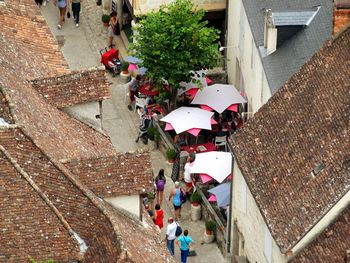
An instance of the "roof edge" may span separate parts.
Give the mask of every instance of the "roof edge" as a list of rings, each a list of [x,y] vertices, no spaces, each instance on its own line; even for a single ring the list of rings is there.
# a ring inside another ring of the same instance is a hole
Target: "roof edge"
[[[304,235],[300,237],[300,239],[294,242],[294,246],[292,246],[286,251],[290,251],[293,253],[293,257],[296,256],[314,240],[321,234],[323,233],[325,229],[331,225],[343,212],[350,204],[350,189],[339,198],[337,202],[324,213],[309,229]]]

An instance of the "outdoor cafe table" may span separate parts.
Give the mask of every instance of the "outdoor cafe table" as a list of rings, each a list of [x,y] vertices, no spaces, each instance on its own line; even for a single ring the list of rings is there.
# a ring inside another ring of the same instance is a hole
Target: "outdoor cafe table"
[[[148,83],[140,87],[139,92],[143,95],[148,96],[152,96],[152,97],[157,95],[159,94],[159,90],[154,87],[150,86],[150,83]]]
[[[184,146],[180,148],[182,152],[183,151],[187,151],[189,155],[190,154],[196,152],[206,152],[215,151],[216,149],[215,144],[211,142],[208,142],[208,143],[192,145],[188,146]],[[200,151],[196,149],[200,146],[204,146],[206,149],[207,150]]]

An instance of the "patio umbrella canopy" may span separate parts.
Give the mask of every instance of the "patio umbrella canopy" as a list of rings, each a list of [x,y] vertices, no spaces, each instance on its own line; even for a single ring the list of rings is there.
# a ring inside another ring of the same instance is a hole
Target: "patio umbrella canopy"
[[[220,207],[224,207],[230,204],[230,183],[223,183],[207,191],[210,193],[214,195],[215,195],[217,204]]]
[[[171,112],[160,120],[169,124],[172,126],[177,134],[193,129],[204,129],[211,130],[212,128],[211,126],[213,113],[208,111],[197,108],[191,107],[181,107]]]
[[[221,113],[233,104],[246,103],[246,100],[244,99],[233,85],[219,84],[213,84],[215,85],[205,87],[201,90],[198,91],[191,104],[199,104],[206,105],[213,109],[219,113]]]
[[[144,61],[136,57],[132,56],[128,56],[126,57],[125,57],[124,61],[127,61],[128,63],[137,64],[141,63]]]
[[[231,153],[227,152],[212,151],[212,152],[199,153],[195,155],[195,160],[193,165],[191,169],[191,173],[199,173],[206,174],[213,178],[220,183],[231,174],[232,166],[232,157]]]

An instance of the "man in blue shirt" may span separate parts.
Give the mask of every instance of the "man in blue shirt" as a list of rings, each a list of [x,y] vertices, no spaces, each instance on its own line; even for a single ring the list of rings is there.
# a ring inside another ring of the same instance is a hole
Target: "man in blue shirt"
[[[181,263],[185,263],[187,262],[187,258],[189,251],[192,246],[193,241],[191,237],[189,236],[188,235],[188,230],[184,230],[184,232],[183,236],[179,237],[176,241],[176,243],[179,247],[181,251]]]

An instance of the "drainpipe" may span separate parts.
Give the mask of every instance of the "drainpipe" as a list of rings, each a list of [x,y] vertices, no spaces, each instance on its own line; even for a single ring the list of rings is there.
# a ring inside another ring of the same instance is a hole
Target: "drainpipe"
[[[232,254],[231,247],[232,249],[232,234],[231,236],[232,228],[232,220],[233,214],[232,216],[233,192],[233,184],[234,176],[233,172],[234,168],[234,158],[232,149],[230,143],[229,145],[229,149],[232,156],[232,165],[231,172],[230,197],[230,203],[228,215],[227,226],[227,235],[226,248],[227,254]]]
[[[226,0],[226,4],[225,19],[225,35],[224,46],[227,46],[228,28],[228,18],[229,4],[229,0]],[[227,70],[227,48],[225,48],[224,51],[224,66],[223,70],[225,71]],[[227,83],[227,75],[228,75],[226,71],[226,81]]]

